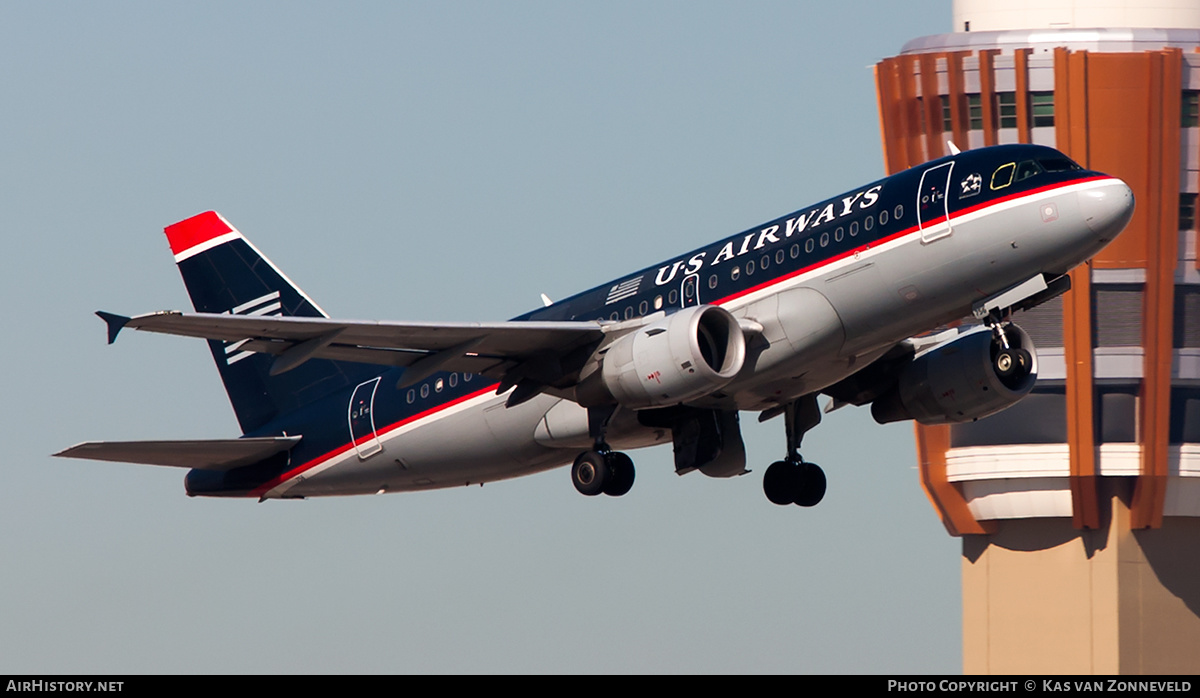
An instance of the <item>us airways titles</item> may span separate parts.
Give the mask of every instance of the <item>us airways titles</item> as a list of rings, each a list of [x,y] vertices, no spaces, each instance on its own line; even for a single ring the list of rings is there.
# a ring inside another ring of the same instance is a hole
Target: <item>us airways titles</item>
[[[866,210],[878,203],[881,184],[859,192],[849,195],[788,219],[782,224],[771,224],[757,231],[746,234],[739,240],[731,240],[725,243],[707,265],[711,267],[723,262],[761,249],[771,244],[781,242],[780,234],[785,239],[807,230],[811,230],[851,214],[856,210]],[[680,260],[659,268],[655,280],[657,287],[670,283],[682,268],[685,276],[698,272],[704,266],[709,250],[699,252],[685,260]]]

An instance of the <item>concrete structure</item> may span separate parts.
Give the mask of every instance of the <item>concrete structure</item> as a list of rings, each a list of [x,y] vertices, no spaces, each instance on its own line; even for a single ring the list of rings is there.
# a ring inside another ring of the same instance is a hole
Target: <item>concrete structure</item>
[[[887,170],[892,173],[948,153],[947,139],[964,149],[1009,142],[1035,142],[1056,147],[1084,166],[1124,178],[1136,194],[1137,210],[1128,230],[1093,261],[1072,274],[1073,289],[1060,299],[1013,318],[1035,339],[1041,374],[1033,394],[1008,411],[973,424],[917,428],[922,484],[951,535],[963,536],[964,668],[968,673],[1200,673],[1200,264],[1196,251],[1196,201],[1200,186],[1200,2],[1032,1],[959,0],[954,7],[955,33],[918,38],[875,67]]]

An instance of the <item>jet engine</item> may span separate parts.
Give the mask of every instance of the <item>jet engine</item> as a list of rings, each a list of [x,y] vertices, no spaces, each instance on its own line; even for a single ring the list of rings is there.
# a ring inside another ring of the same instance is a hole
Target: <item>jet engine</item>
[[[736,319],[727,311],[717,306],[703,305],[686,308],[619,338],[604,351],[599,369],[583,380],[576,390],[578,403],[585,406],[617,403],[631,409],[672,405],[708,395],[731,381],[743,367],[746,354],[745,339]]]
[[[1002,344],[988,327],[976,328],[918,354],[901,370],[896,385],[872,402],[872,415],[879,424],[910,419],[929,425],[974,421],[1006,409],[1030,392],[1036,380],[1037,362],[1032,340],[1021,328],[1008,323],[1002,327],[1008,347]]]

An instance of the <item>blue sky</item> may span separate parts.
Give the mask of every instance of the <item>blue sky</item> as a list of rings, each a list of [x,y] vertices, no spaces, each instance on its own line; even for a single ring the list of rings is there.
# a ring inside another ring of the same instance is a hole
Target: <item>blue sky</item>
[[[0,187],[6,245],[0,282],[6,304],[4,455],[0,478],[0,672],[955,672],[961,669],[959,546],[942,527],[919,487],[910,425],[875,426],[865,410],[839,410],[805,440],[805,455],[827,469],[831,491],[815,510],[771,506],[761,494],[761,469],[784,453],[782,423],[742,415],[752,475],[728,481],[673,474],[669,447],[636,452],[638,483],[625,498],[583,498],[564,469],[475,489],[265,504],[186,498],[178,470],[54,459],[47,455],[85,439],[226,438],[239,432],[203,342],[132,333],[108,348],[97,308],[128,314],[189,306],[161,228],[203,210],[218,209],[335,317],[404,320],[498,320],[587,288],[883,175],[871,66],[913,37],[949,30],[950,3],[516,2],[388,3],[6,3],[0,6],[0,54],[6,67]]]

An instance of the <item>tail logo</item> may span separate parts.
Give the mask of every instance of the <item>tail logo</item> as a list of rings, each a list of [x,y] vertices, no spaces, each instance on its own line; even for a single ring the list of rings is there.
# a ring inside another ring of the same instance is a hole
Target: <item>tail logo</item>
[[[228,311],[227,314],[254,316],[282,316],[282,310],[279,291],[274,291],[237,306]],[[251,338],[247,338],[234,342],[228,342],[225,346],[225,360],[227,365],[231,365],[256,353],[251,351],[243,351],[239,349]]]

